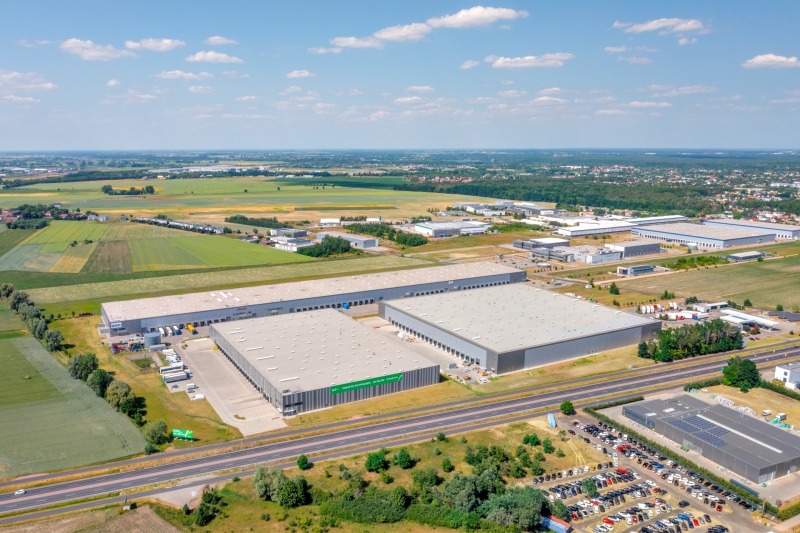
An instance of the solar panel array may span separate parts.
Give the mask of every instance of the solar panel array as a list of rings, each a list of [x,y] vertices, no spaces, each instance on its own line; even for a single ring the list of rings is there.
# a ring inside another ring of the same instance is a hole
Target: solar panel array
[[[728,445],[725,441],[719,437],[729,432],[729,431],[711,422],[695,416],[690,416],[686,418],[668,421],[669,424],[685,432],[689,433],[703,441],[718,447],[722,447]]]

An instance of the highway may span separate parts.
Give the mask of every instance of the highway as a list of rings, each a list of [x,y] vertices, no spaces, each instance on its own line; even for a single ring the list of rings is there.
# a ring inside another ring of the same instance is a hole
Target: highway
[[[441,413],[425,414],[401,420],[383,422],[364,427],[345,429],[321,435],[301,438],[286,442],[260,445],[249,449],[230,451],[207,457],[192,458],[165,465],[103,475],[32,488],[25,495],[17,496],[10,492],[0,495],[0,514],[24,511],[72,501],[98,497],[123,490],[173,481],[182,478],[214,473],[225,469],[242,468],[269,461],[286,461],[302,454],[329,454],[337,448],[362,446],[382,440],[404,438],[414,434],[413,440],[417,440],[426,433],[432,434],[456,426],[469,425],[472,430],[476,425],[484,427],[494,425],[489,419],[505,416],[529,417],[521,413],[536,409],[556,405],[565,399],[575,402],[583,402],[605,396],[623,397],[631,395],[632,390],[649,387],[664,390],[675,387],[675,381],[685,382],[700,376],[715,372],[724,364],[719,361],[701,362],[684,368],[671,368],[665,366],[646,374],[623,377],[601,383],[576,386],[571,383],[562,384],[559,391],[544,393],[479,405],[462,407]],[[800,356],[800,349],[790,348],[779,351],[756,354],[746,357],[761,365]],[[25,515],[6,519],[2,523],[25,519]],[[658,387],[670,381],[674,384]]]

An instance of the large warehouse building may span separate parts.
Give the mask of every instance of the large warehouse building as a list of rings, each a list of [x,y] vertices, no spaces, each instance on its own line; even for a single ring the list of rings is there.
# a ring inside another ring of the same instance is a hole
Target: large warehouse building
[[[579,299],[521,284],[512,286],[497,286],[480,289],[464,294],[447,293],[379,303],[379,315],[399,328],[460,358],[473,362],[498,374],[550,364],[651,340],[661,328],[661,322],[615,310]]]
[[[712,248],[726,248],[734,246],[763,244],[775,241],[775,235],[756,228],[748,229],[694,224],[688,223],[673,223],[669,224],[635,227],[631,231],[632,235],[678,244]]]
[[[664,400],[655,400],[630,404],[623,406],[623,415],[643,426],[648,428],[680,445],[685,446],[723,467],[755,483],[763,483],[796,472],[800,463],[800,438],[787,431],[719,404],[711,404],[688,395],[681,395]]]
[[[210,337],[225,355],[284,417],[378,396],[436,384],[439,380],[439,366],[407,348],[403,343],[376,333],[370,328],[332,309],[250,319],[230,324],[213,324],[210,329]]]
[[[780,239],[796,239],[800,238],[800,226],[767,222],[746,220],[724,219],[710,219],[704,221],[704,225],[737,228],[745,230],[755,230],[766,233],[771,233]]]
[[[156,331],[159,327],[176,326],[182,329],[189,323],[196,327],[236,320],[328,308],[350,307],[388,300],[519,282],[526,279],[526,272],[491,263],[454,265],[278,284],[105,303],[101,307],[103,322],[113,336]]]

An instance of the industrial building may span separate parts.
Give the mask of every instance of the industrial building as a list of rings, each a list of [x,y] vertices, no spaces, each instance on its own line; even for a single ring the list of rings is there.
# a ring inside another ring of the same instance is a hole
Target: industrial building
[[[273,228],[268,231],[271,236],[282,237],[297,238],[306,236],[309,232],[307,230],[292,228]]]
[[[332,309],[321,309],[316,311],[250,319],[232,324],[213,324],[210,329],[210,337],[224,354],[284,417],[434,384],[439,382],[439,366],[411,350],[404,344],[376,333],[372,329]]]
[[[655,269],[655,266],[649,265],[636,265],[638,266],[622,267],[617,267],[617,274],[620,276],[624,276],[629,277],[653,273]]]
[[[299,249],[314,246],[314,242],[308,239],[287,237],[278,237],[274,239],[276,249],[296,253]]]
[[[724,315],[720,317],[721,320],[740,327],[747,326],[756,326],[770,330],[774,330],[778,326],[779,322],[741,312],[731,309],[722,309],[721,312]]]
[[[189,323],[195,327],[242,319],[328,308],[351,307],[386,300],[426,294],[446,292],[525,281],[525,272],[493,263],[471,263],[391,272],[211,291],[116,302],[103,303],[100,308],[103,322],[113,336],[156,331],[158,327],[175,326],[182,329]]]
[[[800,463],[800,438],[783,429],[719,404],[712,404],[688,395],[681,395],[666,399],[633,403],[623,406],[623,415],[637,423],[695,452],[738,475],[755,483],[763,483],[796,472]]]
[[[529,251],[535,248],[549,248],[551,249],[557,246],[569,246],[569,240],[565,239],[550,237],[542,238],[516,240],[513,241],[513,246],[516,248]]]
[[[550,292],[525,284],[498,286],[479,289],[465,294],[446,293],[395,301],[379,302],[379,316],[405,331],[459,358],[476,363],[492,372],[499,374],[551,364],[652,340],[661,328],[661,322],[616,310],[558,293]]]
[[[731,262],[740,262],[757,260],[765,255],[761,252],[757,251],[751,251],[747,252],[741,252],[730,254],[725,258]]]
[[[375,247],[379,246],[379,240],[375,237],[354,234],[339,232],[320,232],[316,234],[316,240],[321,242],[325,237],[342,238],[349,241],[353,248],[363,249]]]
[[[464,235],[468,235],[483,234],[487,232],[490,224],[478,221],[446,222],[430,222],[422,222],[415,224],[414,229],[416,232],[430,237],[446,237]]]
[[[626,259],[643,255],[657,254],[661,252],[661,245],[659,241],[643,240],[634,240],[632,241],[626,241],[618,243],[610,243],[605,245],[605,248],[622,254],[622,258]]]
[[[787,364],[782,364],[775,367],[775,372],[774,379],[779,380],[789,389],[796,390],[800,387],[800,364],[796,363],[785,363]]]
[[[586,219],[573,226],[558,228],[557,233],[568,238],[572,238],[596,234],[604,234],[631,231],[635,226],[629,222],[623,221],[600,219],[596,220],[592,219]]]
[[[538,259],[555,260],[565,262],[583,262],[589,264],[596,264],[617,261],[622,258],[622,253],[604,248],[593,246],[577,246],[573,247],[563,246],[556,246],[552,247],[531,248],[531,258]]]
[[[678,244],[712,248],[726,248],[734,246],[755,245],[767,243],[775,241],[775,235],[756,228],[750,229],[683,223],[675,223],[671,224],[657,225],[632,228],[632,235]]]
[[[774,234],[777,239],[796,239],[800,238],[800,226],[767,222],[747,220],[723,219],[709,219],[704,221],[704,225],[738,228],[744,230],[755,230],[762,232]]]
[[[575,261],[575,256],[574,251],[566,247],[548,248],[543,247],[539,248],[534,248],[530,250],[531,259],[538,260],[556,261],[570,263]]]

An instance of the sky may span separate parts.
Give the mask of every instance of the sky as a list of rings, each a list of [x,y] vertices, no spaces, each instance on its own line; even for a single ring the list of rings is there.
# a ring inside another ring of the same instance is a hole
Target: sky
[[[427,2],[349,1],[89,1],[71,2],[6,0],[3,4],[4,29],[0,38],[0,150],[233,149],[641,148],[800,149],[800,31],[800,3],[787,1],[551,2],[493,0],[481,5],[472,0]]]

